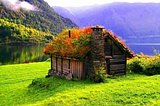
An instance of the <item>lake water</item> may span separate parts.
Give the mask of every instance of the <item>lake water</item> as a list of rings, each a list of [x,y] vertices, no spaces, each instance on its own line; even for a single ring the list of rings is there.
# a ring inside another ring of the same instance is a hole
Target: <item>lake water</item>
[[[140,44],[136,43],[138,44],[128,44],[128,46],[130,49],[131,50],[136,54],[140,54],[142,51],[144,55],[155,55],[154,50],[155,50],[160,53],[160,45],[158,44]]]
[[[134,51],[135,54],[140,54],[142,52],[146,55],[155,55],[154,50],[154,49],[160,52],[160,35],[146,35],[148,36],[144,35],[137,35],[139,36],[134,38],[134,37],[127,38],[126,43],[132,51]]]
[[[36,62],[45,61],[48,57],[43,53],[43,49],[46,47],[42,45],[35,45],[37,46],[33,45],[35,46],[0,46],[0,65],[11,64],[17,64],[21,63]],[[128,44],[128,47],[133,51],[134,51],[135,54],[140,54],[142,52],[146,55],[155,55],[153,51],[155,49],[160,52],[160,45],[152,44],[153,45],[145,44]]]
[[[21,63],[36,62],[45,61],[48,57],[43,53],[43,49],[46,47],[44,45],[40,45],[24,46],[10,46],[6,45],[8,46],[4,45],[6,46],[2,45],[4,46],[0,46],[0,65],[11,64],[17,64]]]

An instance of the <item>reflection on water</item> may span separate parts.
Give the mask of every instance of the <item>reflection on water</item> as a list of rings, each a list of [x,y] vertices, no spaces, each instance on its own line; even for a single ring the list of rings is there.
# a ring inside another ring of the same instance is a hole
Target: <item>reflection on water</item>
[[[30,46],[10,46],[6,45],[8,46],[4,45],[6,46],[0,46],[0,65],[11,64],[17,64],[21,63],[34,62],[44,61],[48,58],[45,54],[44,56],[43,49],[46,47],[41,45],[32,46],[34,45]]]

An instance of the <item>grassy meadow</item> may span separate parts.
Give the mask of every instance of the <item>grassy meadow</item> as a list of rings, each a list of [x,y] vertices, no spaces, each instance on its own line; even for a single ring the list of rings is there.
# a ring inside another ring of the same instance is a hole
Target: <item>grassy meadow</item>
[[[127,75],[108,78],[106,83],[95,83],[91,81],[87,80],[79,81],[81,80],[69,80],[59,77],[44,78],[47,74],[50,67],[50,62],[40,62],[38,63],[34,63],[14,65],[10,65],[0,66],[0,106],[124,106],[122,105],[131,106],[159,106],[160,102],[160,75],[147,76],[138,74],[128,73]]]

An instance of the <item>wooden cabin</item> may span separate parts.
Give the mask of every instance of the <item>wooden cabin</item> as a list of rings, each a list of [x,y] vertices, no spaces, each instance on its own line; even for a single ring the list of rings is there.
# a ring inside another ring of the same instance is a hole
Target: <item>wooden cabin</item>
[[[133,55],[128,48],[123,45],[118,39],[113,36],[113,34],[109,33],[108,32],[104,33],[103,32],[104,27],[96,26],[94,27],[92,27],[92,34],[91,38],[92,38],[91,46],[91,50],[86,53],[81,57],[80,58],[72,57],[66,57],[58,55],[53,54],[49,54],[51,58],[51,68],[49,71],[48,76],[57,75],[64,76],[68,78],[74,78],[72,77],[79,79],[84,79],[87,77],[92,76],[95,72],[95,68],[99,67],[100,66],[105,65],[106,72],[110,75],[125,75],[126,73],[126,65],[127,57],[131,58]]]

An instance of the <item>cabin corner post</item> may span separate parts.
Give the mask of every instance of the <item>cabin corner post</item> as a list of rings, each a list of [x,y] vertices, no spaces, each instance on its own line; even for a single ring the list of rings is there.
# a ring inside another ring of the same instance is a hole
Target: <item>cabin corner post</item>
[[[51,61],[51,70],[53,70],[53,55],[52,54],[50,55]]]
[[[127,56],[125,54],[125,73],[124,73],[126,76],[127,66]]]
[[[56,67],[55,65],[56,70],[55,70],[57,74],[58,72],[58,57],[56,55]]]
[[[46,78],[52,76],[56,75],[54,74],[55,72],[53,71],[55,71],[53,67],[53,56],[54,55],[50,54],[51,62],[51,68],[48,72],[48,76],[47,74]]]
[[[63,73],[63,60],[62,55],[60,59],[61,59],[61,76]]]

